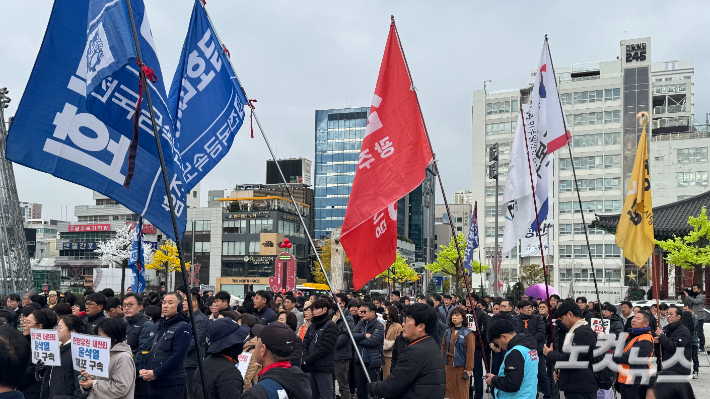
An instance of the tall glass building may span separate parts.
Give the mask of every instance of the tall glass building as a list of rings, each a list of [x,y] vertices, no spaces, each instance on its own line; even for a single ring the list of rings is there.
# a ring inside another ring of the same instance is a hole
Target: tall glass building
[[[315,238],[321,239],[329,237],[333,229],[342,227],[348,201],[354,178],[369,111],[369,107],[323,110],[316,110],[315,184]]]

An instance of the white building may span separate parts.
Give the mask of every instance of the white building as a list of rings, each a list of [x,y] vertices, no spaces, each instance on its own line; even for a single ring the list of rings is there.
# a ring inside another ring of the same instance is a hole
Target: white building
[[[650,150],[649,159],[654,205],[669,203],[706,190],[708,183],[708,149],[710,138],[706,128],[699,129],[693,122],[693,81],[694,69],[691,60],[652,62],[650,37],[620,41],[620,56],[604,61],[556,67],[560,95],[573,140],[571,145],[583,209],[578,208],[569,150],[565,147],[555,153],[554,181],[555,199],[552,212],[555,226],[551,232],[552,250],[546,260],[554,270],[554,285],[564,296],[573,287],[575,294],[591,296],[594,291],[582,219],[589,225],[597,213],[620,213],[636,153],[636,148],[642,129],[638,116],[642,113],[650,113],[652,120],[647,129]],[[536,74],[532,71],[530,87],[493,92],[475,91],[473,97],[473,200],[485,205],[479,215],[480,230],[487,256],[493,255],[495,233],[495,181],[487,178],[488,148],[495,143],[499,143],[499,199],[503,196],[513,136],[521,102],[526,103]],[[650,285],[650,272],[624,261],[621,251],[614,243],[614,236],[590,229],[590,245],[598,282],[604,286],[601,300],[619,301],[624,295],[629,273],[638,276],[641,285]],[[502,281],[516,282],[520,264],[540,263],[540,258],[518,258],[517,253],[502,262]],[[499,246],[502,245],[504,218],[499,211]]]
[[[459,190],[454,193],[453,199],[453,203],[456,204],[468,204],[472,206],[473,206],[473,199],[472,192],[467,190]]]
[[[23,220],[34,219],[42,219],[42,204],[38,203],[33,203],[29,202],[21,201],[20,206],[21,213],[23,217]]]

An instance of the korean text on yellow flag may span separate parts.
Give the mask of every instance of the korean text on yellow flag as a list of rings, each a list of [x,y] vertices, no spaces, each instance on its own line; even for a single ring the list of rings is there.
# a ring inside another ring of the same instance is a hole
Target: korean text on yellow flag
[[[651,187],[648,162],[646,131],[645,122],[643,131],[637,147],[637,151],[628,191],[626,195],[623,208],[616,232],[615,242],[624,252],[625,257],[640,266],[646,263],[653,252],[654,244],[653,217]]]

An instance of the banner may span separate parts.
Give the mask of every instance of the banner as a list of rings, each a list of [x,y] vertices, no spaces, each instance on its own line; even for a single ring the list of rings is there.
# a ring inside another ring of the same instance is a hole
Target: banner
[[[181,155],[185,172],[184,186],[188,192],[229,152],[235,137],[245,118],[245,107],[248,102],[219,40],[208,19],[203,5],[199,2],[195,2],[187,35],[169,93],[168,104],[174,125],[175,136],[179,138]]]
[[[470,274],[472,271],[472,266],[473,254],[474,250],[479,247],[478,226],[477,219],[477,200],[474,206],[474,210],[467,238],[467,244],[465,250],[465,257],[463,262],[463,266]]]
[[[397,35],[396,28],[392,22],[374,94],[344,221],[340,241],[352,264],[354,289],[358,290],[370,280],[392,265],[396,258],[396,243],[397,229],[396,202],[421,184],[425,177],[427,165],[433,160],[417,98]]]
[[[145,288],[145,273],[144,252],[142,239],[143,237],[143,220],[140,218],[134,229],[133,238],[128,261],[128,267],[133,273],[134,277],[131,283],[131,292],[136,293],[142,293]]]
[[[564,128],[567,126],[566,118],[559,97],[556,78],[552,65],[551,56],[547,37],[544,42],[543,50],[540,58],[537,71],[533,97],[533,105],[536,109],[538,117],[537,124],[542,135],[540,139],[541,145],[545,147],[547,154],[551,154],[568,143],[571,139],[570,132]]]
[[[102,103],[101,115],[114,117],[113,123],[107,125],[87,110],[86,61],[88,2],[63,1],[57,0],[54,5],[46,33],[31,75],[8,135],[6,155],[8,160],[45,172],[104,194],[149,220],[169,238],[176,239],[163,183],[156,145],[146,107],[142,110],[139,122],[141,133],[133,182],[128,190],[123,187],[127,167],[127,157],[138,86],[137,71],[131,64],[121,70],[121,76],[101,81],[89,95],[96,105]],[[138,27],[144,61],[154,69],[159,81],[150,87],[157,118],[162,130],[162,141],[180,234],[184,232],[186,221],[186,208],[182,169],[174,160],[176,156],[173,146],[170,117],[164,104],[164,90],[159,90],[162,80],[148,21],[144,14],[142,0],[133,0],[132,4]]]
[[[591,318],[590,321],[592,330],[598,335],[602,333],[607,334],[609,334],[610,330],[610,320],[608,319],[603,319],[603,323],[602,324],[602,319],[598,318]]]
[[[71,346],[72,360],[74,370],[79,371],[85,369],[88,374],[98,377],[109,378],[109,366],[110,358],[111,338],[101,337],[71,332],[71,338],[72,342]]]
[[[475,332],[476,330],[476,324],[474,320],[474,315],[468,314],[467,317],[467,323],[468,327],[470,330]]]
[[[57,330],[31,329],[32,364],[37,364],[37,362],[42,361],[45,366],[61,366],[61,361],[59,345],[59,340]]]

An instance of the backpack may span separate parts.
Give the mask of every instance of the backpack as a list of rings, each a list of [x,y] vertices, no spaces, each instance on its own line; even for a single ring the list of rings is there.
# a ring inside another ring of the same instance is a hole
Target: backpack
[[[289,399],[288,395],[283,387],[276,381],[272,379],[269,378],[260,380],[257,384],[263,388],[267,394],[269,399]]]

